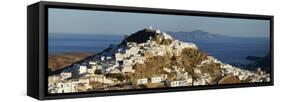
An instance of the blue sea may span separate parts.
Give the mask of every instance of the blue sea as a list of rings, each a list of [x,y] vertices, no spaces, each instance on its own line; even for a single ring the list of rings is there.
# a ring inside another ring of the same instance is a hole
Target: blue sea
[[[177,38],[182,41],[194,43],[198,46],[200,50],[208,54],[209,55],[213,56],[221,61],[226,63],[238,65],[241,64],[248,64],[253,63],[245,58],[248,56],[252,56],[263,57],[267,55],[269,53],[270,49],[270,40],[267,38],[237,38],[232,37],[228,38],[221,38],[201,39],[193,39]]]
[[[51,34],[56,36],[49,36],[48,48],[49,54],[76,52],[81,52],[96,53],[102,51],[108,47],[109,47],[110,44],[119,44],[124,38],[124,36],[118,35],[110,35],[106,34],[102,35],[103,34],[98,35],[82,34]]]
[[[247,64],[252,63],[245,58],[248,56],[257,56],[262,57],[266,55],[269,51],[270,47],[269,46],[270,43],[268,38],[235,38],[231,37],[227,38],[222,38],[200,39],[190,39],[180,36],[174,36],[175,39],[177,39],[181,41],[194,43],[198,46],[200,50],[222,61],[223,62],[231,64]],[[102,34],[98,35],[76,34],[51,34],[51,36],[49,36],[49,40],[48,47],[49,54],[61,53],[78,52],[83,52],[96,53],[101,51],[108,47],[111,44],[119,44],[124,39],[124,35],[114,35]]]

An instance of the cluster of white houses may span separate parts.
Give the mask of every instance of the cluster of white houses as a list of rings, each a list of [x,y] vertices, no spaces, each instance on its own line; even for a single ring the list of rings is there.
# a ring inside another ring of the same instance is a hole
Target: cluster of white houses
[[[190,74],[188,74],[188,72],[183,68],[181,68],[177,66],[172,66],[171,68],[163,67],[163,71],[165,71],[165,72],[170,74],[172,73],[176,75],[176,78],[174,79],[170,79],[165,81],[165,84],[169,87],[176,87],[189,86],[193,85],[193,81],[194,82]]]
[[[260,70],[260,71],[253,72],[248,70],[244,70],[239,68],[237,68],[231,65],[227,64],[221,64],[221,68],[223,68],[222,72],[222,76],[229,75],[229,74],[235,76],[236,76],[240,79],[238,80],[245,80],[250,79],[250,82],[269,82],[270,80],[270,74],[266,73],[265,72]]]
[[[264,72],[264,71],[259,70],[256,72],[251,71],[247,70],[244,70],[240,68],[235,67],[229,64],[222,63],[222,62],[214,58],[215,57],[208,56],[205,60],[201,62],[202,63],[196,66],[201,66],[205,64],[212,63],[218,63],[220,64],[220,68],[222,68],[221,72],[221,76],[225,76],[229,75],[236,76],[239,80],[243,81],[244,80],[250,79],[250,82],[269,82],[270,80],[270,76],[269,74]],[[205,74],[202,75],[200,76],[205,78],[203,79],[210,79],[212,78],[208,75],[203,75]],[[208,80],[207,81],[208,83]]]
[[[79,64],[75,64],[67,68],[61,73],[58,75],[53,75],[49,77],[49,92],[53,93],[57,93],[76,92],[79,85],[80,86],[86,86],[90,89],[89,84],[93,81],[110,85],[120,83],[116,79],[112,78],[107,78],[103,75],[110,73],[114,74],[119,73],[135,73],[135,69],[132,68],[136,63],[143,64],[146,58],[157,56],[162,56],[168,53],[171,53],[176,56],[179,56],[183,48],[197,48],[195,44],[182,42],[177,40],[173,40],[172,44],[166,45],[162,45],[156,44],[156,42],[151,38],[144,43],[128,42],[127,41],[126,46],[110,46],[110,50],[102,53],[96,56],[92,59],[87,61],[80,62]],[[148,78],[144,78],[136,79],[138,84],[157,83],[166,82],[169,86],[173,87],[182,86],[186,86],[190,84],[190,79],[178,79],[173,81],[164,81],[167,79],[167,75],[161,75]],[[159,29],[154,31],[159,35],[160,39],[168,39],[172,40],[173,38],[169,35],[165,33],[161,33]],[[90,81],[83,81],[83,83],[79,83],[84,79],[88,79]],[[153,30],[155,29],[149,28],[147,30]]]
[[[163,75],[159,76],[156,76],[148,78],[141,78],[137,80],[137,84],[146,84],[150,82],[151,83],[160,83],[167,79],[167,75]]]

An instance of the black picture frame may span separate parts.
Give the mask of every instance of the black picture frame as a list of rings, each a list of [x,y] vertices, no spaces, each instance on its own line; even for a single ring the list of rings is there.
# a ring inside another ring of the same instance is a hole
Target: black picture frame
[[[55,2],[41,1],[30,5],[27,8],[27,26],[28,24],[27,33],[27,56],[28,60],[27,69],[27,95],[35,98],[41,100],[53,99],[72,98],[90,97],[103,96],[122,95],[137,94],[151,93],[168,92],[183,91],[200,90],[213,89],[236,88],[246,87],[265,86],[272,86],[274,83],[274,69],[273,62],[274,64],[273,47],[273,35],[274,31],[273,29],[274,23],[272,15],[260,15],[248,14],[226,13],[216,12],[194,11],[183,10],[165,9],[150,8],[130,7],[121,6],[103,5],[85,4],[77,3],[69,3]],[[48,50],[48,8],[61,8],[70,9],[93,10],[112,11],[127,12],[131,12],[150,13],[157,14],[180,15],[196,16],[213,17],[238,18],[251,19],[255,19],[270,20],[270,54],[271,58],[270,60],[271,64],[270,75],[270,82],[256,83],[239,84],[223,85],[217,85],[199,86],[185,87],[167,88],[163,89],[159,88],[155,89],[134,90],[130,90],[110,91],[74,93],[56,94],[48,94],[47,91],[48,84],[47,80],[47,76]]]

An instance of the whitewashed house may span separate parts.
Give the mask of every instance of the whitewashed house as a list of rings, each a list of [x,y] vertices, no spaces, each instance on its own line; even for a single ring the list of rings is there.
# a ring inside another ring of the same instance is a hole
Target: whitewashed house
[[[186,80],[177,80],[173,81],[166,81],[166,84],[170,87],[175,87],[188,86],[188,84]]]
[[[206,85],[206,83],[207,85],[206,80],[200,79],[202,80],[194,80],[193,83],[194,86],[202,85]]]
[[[133,64],[131,59],[124,59],[123,62],[123,66],[121,68],[121,72],[124,73],[131,72],[135,72],[135,70],[133,70],[132,65]]]
[[[98,64],[94,61],[90,61],[89,64],[91,65],[95,65]]]
[[[193,79],[190,77],[189,76],[186,80],[188,85],[191,86],[193,82]]]
[[[129,55],[133,55],[131,53],[131,50],[127,50],[129,49],[125,50],[125,54],[129,56]]]
[[[64,80],[72,77],[72,73],[70,72],[62,72],[60,75],[62,80]]]
[[[240,74],[238,73],[240,72],[237,71],[233,72],[234,77],[235,76],[238,76]]]
[[[94,70],[98,69],[97,68],[97,65],[91,65],[90,68]]]
[[[188,84],[186,80],[179,80],[177,81],[178,85],[179,86],[188,86]]]
[[[105,79],[105,76],[93,76],[91,77],[90,78],[90,82],[99,82],[103,83]]]
[[[132,65],[133,64],[131,59],[124,59],[123,62],[124,65]]]
[[[83,74],[87,73],[87,66],[85,66],[81,65],[79,68],[79,74]]]
[[[201,70],[197,68],[194,68],[194,73],[197,74],[201,74]]]
[[[71,84],[71,92],[78,92],[77,88],[78,84],[78,82],[76,81],[72,81]]]
[[[123,55],[120,53],[115,53],[115,60],[118,61],[122,61],[123,59]]]
[[[138,56],[134,56],[130,58],[132,59],[130,60],[133,60],[133,63],[137,63],[142,64],[144,63],[144,57]],[[137,53],[137,55],[138,55],[138,54]]]
[[[114,69],[117,67],[118,67],[118,65],[110,65],[106,68],[106,72],[110,72],[109,71]]]
[[[147,84],[148,83],[148,79],[146,78],[140,78],[142,79],[138,79],[137,84]]]
[[[48,92],[51,93],[56,93],[55,86],[55,84],[53,83],[48,83]]]
[[[80,84],[89,84],[90,82],[91,81],[87,78],[81,78],[83,79],[79,79],[78,82]]]
[[[156,30],[156,33],[159,34],[162,32],[160,30]]]
[[[123,65],[122,69],[121,70],[122,73],[134,73],[135,71],[132,67],[132,65]]]
[[[102,59],[99,60],[104,61],[105,60],[105,56],[101,56],[100,58]]]
[[[94,74],[95,70],[96,69],[90,68],[88,68],[87,71],[87,73]]]
[[[55,82],[59,81],[61,78],[59,75],[52,75],[54,76],[49,76],[48,79],[49,84],[51,81],[52,83]]]
[[[151,83],[161,83],[162,79],[162,77],[151,77],[150,79]]]
[[[140,64],[144,64],[144,57],[138,57],[135,61],[135,62]]]
[[[171,39],[172,41],[173,38],[165,32],[162,33],[164,37],[164,39]]]
[[[176,74],[176,79],[180,80],[181,79],[187,79],[188,75],[186,71],[186,73],[182,73],[178,72]]]
[[[98,82],[106,84],[114,84],[114,81],[106,78],[105,76],[93,76],[89,78],[89,81],[92,82]]]
[[[71,83],[67,82],[58,82],[60,83],[56,83],[56,85],[58,89],[57,88],[57,93],[68,93],[72,92],[72,88]]]
[[[106,58],[107,60],[111,60],[113,58],[111,56],[107,56]]]
[[[168,73],[171,73],[172,71],[172,70],[166,67],[163,67],[163,70]]]

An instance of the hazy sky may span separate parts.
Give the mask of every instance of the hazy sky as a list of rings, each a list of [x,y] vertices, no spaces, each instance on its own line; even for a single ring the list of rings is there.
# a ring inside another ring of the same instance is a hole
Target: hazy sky
[[[63,9],[58,9],[51,8],[49,11],[49,33],[60,33],[83,34],[130,34],[147,27],[152,26],[156,29],[160,29],[162,31],[184,31],[203,30],[208,32],[231,36],[244,37],[269,37],[269,20],[262,20],[240,19],[226,18],[210,17],[188,16],[169,15],[157,14],[132,13],[120,12],[116,12],[85,10]]]

